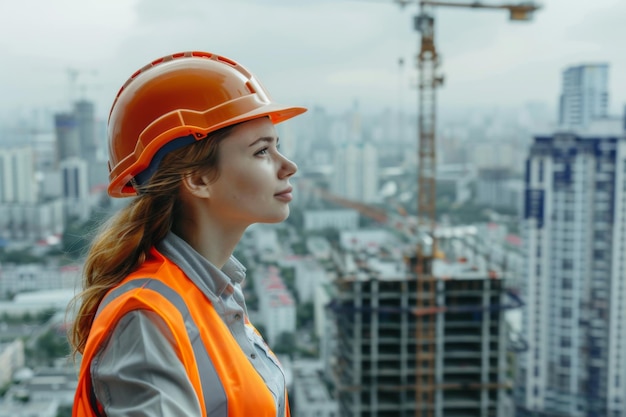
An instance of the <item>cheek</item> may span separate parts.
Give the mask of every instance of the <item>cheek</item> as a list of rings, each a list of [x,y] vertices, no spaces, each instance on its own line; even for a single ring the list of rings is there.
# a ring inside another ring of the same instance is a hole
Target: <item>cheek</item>
[[[231,197],[237,200],[247,200],[252,199],[263,191],[264,182],[260,175],[254,175],[249,172],[243,172],[234,179],[231,190]]]

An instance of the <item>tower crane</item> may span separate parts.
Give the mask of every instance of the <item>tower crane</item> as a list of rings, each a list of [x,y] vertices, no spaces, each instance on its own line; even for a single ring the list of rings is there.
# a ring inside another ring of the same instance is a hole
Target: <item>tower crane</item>
[[[435,20],[433,11],[437,7],[448,7],[482,9],[496,9],[509,11],[510,21],[528,21],[540,7],[532,2],[527,2],[516,4],[486,4],[478,2],[467,3],[451,1],[420,0],[419,5],[419,12],[414,19],[414,27],[421,35],[419,52],[417,56],[418,78],[418,144],[417,215],[419,231],[425,232],[427,237],[417,248],[411,262],[416,274],[416,309],[420,310],[436,308],[436,280],[432,273],[432,263],[437,250],[437,243],[435,238],[436,216],[436,90],[443,84],[444,78],[439,72],[439,57],[435,42]],[[435,400],[437,392],[446,386],[440,386],[435,376],[436,344],[436,315],[432,314],[416,318],[416,338],[415,413],[416,417],[433,417],[435,413]],[[394,0],[402,6],[408,5],[409,0]]]

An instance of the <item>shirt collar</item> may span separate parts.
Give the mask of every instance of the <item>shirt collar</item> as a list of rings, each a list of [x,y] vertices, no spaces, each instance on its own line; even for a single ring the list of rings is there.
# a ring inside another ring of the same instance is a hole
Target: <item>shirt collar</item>
[[[157,245],[157,249],[165,256],[173,262],[202,290],[211,298],[220,296],[225,291],[229,284],[240,284],[245,278],[246,268],[232,255],[221,270],[214,265],[196,251],[185,241],[174,233],[170,231],[162,241]]]

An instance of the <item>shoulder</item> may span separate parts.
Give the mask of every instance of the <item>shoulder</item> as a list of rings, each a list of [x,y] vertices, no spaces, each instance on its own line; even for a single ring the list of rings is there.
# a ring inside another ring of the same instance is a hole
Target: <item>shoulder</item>
[[[153,312],[142,310],[134,310],[124,315],[115,326],[106,340],[102,345],[90,365],[94,391],[98,400],[104,407],[107,413],[124,415],[124,406],[134,407],[133,403],[142,397],[148,401],[147,396],[152,397],[165,395],[166,399],[162,401],[163,406],[172,407],[182,407],[189,412],[196,409],[198,402],[184,366],[176,354],[173,335],[161,317]],[[171,399],[173,404],[167,405]]]

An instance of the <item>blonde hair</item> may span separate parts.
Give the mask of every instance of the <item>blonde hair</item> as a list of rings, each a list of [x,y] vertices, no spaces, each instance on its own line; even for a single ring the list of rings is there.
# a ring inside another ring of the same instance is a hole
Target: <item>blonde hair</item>
[[[83,269],[83,290],[72,299],[68,311],[76,310],[76,315],[72,324],[68,331],[68,339],[72,348],[72,356],[83,353],[94,318],[99,305],[106,293],[118,284],[130,273],[143,263],[151,247],[160,242],[173,227],[180,212],[179,189],[182,177],[195,172],[210,175],[215,181],[219,174],[219,145],[231,132],[233,125],[212,133],[206,138],[179,149],[170,152],[163,159],[154,175],[147,184],[138,187],[138,196],[100,227],[89,249]]]

